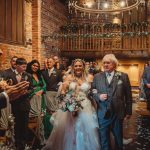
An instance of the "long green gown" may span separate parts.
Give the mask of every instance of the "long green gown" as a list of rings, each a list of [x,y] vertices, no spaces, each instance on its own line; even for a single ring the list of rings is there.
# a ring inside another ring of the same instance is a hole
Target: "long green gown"
[[[38,91],[43,90],[42,98],[41,107],[41,111],[44,115],[43,120],[44,130],[44,134],[46,140],[49,136],[51,132],[53,127],[52,126],[50,122],[51,115],[46,111],[46,102],[44,94],[46,91],[46,84],[42,76],[41,77],[38,82],[35,80],[33,76],[32,77],[33,90],[34,89],[30,94],[30,97],[34,96]]]

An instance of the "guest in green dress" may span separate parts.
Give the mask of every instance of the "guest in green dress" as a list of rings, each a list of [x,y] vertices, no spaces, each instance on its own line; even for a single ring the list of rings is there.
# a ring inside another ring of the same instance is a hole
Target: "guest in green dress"
[[[44,94],[46,91],[46,84],[40,71],[40,64],[37,60],[33,60],[28,64],[27,68],[27,72],[31,74],[32,76],[32,80],[33,88],[34,90],[30,93],[31,99],[31,109],[30,114],[37,117],[41,118],[41,115],[43,115],[43,117],[42,124],[40,126],[40,130],[39,128],[40,134],[41,141],[44,141],[44,137],[46,140],[49,136],[52,129],[52,125],[51,125],[49,120],[50,120],[51,115],[46,111],[46,102]],[[44,133],[42,133],[42,125],[45,125],[44,126]],[[43,137],[41,136],[44,135]]]

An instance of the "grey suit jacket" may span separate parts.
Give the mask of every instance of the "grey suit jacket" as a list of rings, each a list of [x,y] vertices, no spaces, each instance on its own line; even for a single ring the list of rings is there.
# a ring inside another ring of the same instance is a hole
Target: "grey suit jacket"
[[[104,118],[105,110],[106,112],[105,106],[107,102],[107,100],[105,101],[101,101],[100,98],[100,94],[105,93],[107,93],[109,96],[110,101],[111,99],[111,103],[113,107],[113,110],[117,116],[121,119],[122,119],[126,116],[124,115],[131,115],[132,113],[132,98],[131,87],[129,79],[127,74],[121,72],[115,71],[115,72],[114,76],[112,80],[113,80],[112,84],[113,88],[112,87],[111,95],[108,94],[111,94],[107,92],[107,84],[106,76],[104,72],[99,73],[94,76],[94,80],[93,83],[92,88],[97,90],[96,94],[95,92],[93,96],[93,97],[96,101],[98,105],[98,117],[102,118],[103,116]]]

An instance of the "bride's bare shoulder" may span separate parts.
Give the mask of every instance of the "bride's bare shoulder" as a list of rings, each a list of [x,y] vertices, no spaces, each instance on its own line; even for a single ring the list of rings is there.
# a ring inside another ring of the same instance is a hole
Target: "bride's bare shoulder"
[[[93,82],[94,76],[92,74],[88,74],[87,77],[87,81],[91,83]]]

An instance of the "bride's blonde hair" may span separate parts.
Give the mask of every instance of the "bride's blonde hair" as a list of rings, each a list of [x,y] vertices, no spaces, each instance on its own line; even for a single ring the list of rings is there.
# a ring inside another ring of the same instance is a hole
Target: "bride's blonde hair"
[[[72,61],[72,72],[71,72],[73,76],[74,77],[75,77],[74,66],[75,63],[77,62],[81,62],[83,66],[82,77],[82,78],[86,79],[87,75],[85,68],[85,61],[81,59],[78,58]]]

